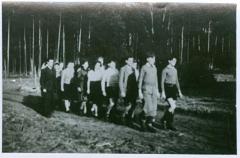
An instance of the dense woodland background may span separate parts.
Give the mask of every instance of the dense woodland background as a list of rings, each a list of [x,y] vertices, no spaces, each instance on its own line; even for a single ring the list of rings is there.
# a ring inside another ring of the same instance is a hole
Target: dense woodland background
[[[63,3],[42,3],[4,2],[3,7],[2,23],[3,27],[3,71],[5,77],[18,76],[38,76],[41,65],[48,57],[53,57],[55,60],[64,62],[73,61],[78,64],[81,59],[86,58],[93,62],[97,56],[102,56],[107,59],[112,58],[116,59],[121,67],[123,59],[126,55],[131,54],[139,61],[139,65],[144,64],[144,54],[150,50],[155,52],[157,57],[157,65],[160,71],[166,63],[166,58],[173,53],[178,59],[178,66],[180,78],[187,83],[193,82],[199,84],[211,83],[213,73],[217,72],[231,74],[235,75],[236,71],[236,5],[232,4],[194,4],[172,3]]]

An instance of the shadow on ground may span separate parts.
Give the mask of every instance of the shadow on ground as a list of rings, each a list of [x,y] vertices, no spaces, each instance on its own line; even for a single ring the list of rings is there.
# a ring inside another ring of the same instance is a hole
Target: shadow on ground
[[[105,114],[107,109],[106,105],[101,106],[103,107],[99,107],[99,115],[98,119],[104,121],[111,122],[118,125],[125,125],[136,130],[141,130],[140,125],[140,108],[142,108],[138,106],[135,114],[135,117],[132,124],[130,125],[129,125],[127,120],[122,120],[122,118],[121,116],[123,112],[123,107],[120,105],[118,105],[113,108],[109,119],[106,119],[104,114]],[[27,95],[29,96],[24,96],[23,99],[22,104],[32,109],[38,113],[43,116],[45,116],[44,109],[43,100],[41,96]],[[90,113],[90,105],[86,106],[88,107],[88,113],[85,115],[82,114],[79,109],[80,109],[80,104],[82,103],[77,102],[73,102],[70,107],[71,111],[70,113],[75,115],[91,117],[95,117]],[[61,102],[60,103],[55,101],[55,104],[51,107],[56,111],[60,111],[65,112],[64,104],[63,101]]]

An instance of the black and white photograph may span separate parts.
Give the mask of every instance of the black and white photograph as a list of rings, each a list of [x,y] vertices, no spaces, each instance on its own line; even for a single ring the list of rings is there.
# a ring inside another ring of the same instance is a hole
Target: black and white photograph
[[[2,153],[29,153],[124,154],[196,154],[223,155],[237,155],[237,114],[236,97],[237,31],[237,3],[191,3],[169,2],[41,2],[31,2],[3,1],[2,6],[2,135]]]

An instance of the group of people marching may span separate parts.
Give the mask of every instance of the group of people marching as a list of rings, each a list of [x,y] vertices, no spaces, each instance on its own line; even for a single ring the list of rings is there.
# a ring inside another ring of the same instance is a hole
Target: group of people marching
[[[155,55],[152,53],[147,53],[146,58],[146,62],[139,71],[136,60],[132,56],[128,56],[125,60],[125,65],[119,71],[116,67],[116,60],[111,60],[104,66],[104,57],[98,57],[98,58],[92,68],[87,60],[81,61],[81,65],[76,65],[72,62],[68,63],[65,69],[63,63],[54,63],[53,59],[49,59],[42,67],[40,80],[41,92],[43,98],[44,112],[45,116],[50,117],[56,105],[60,105],[64,99],[64,107],[66,112],[70,112],[72,104],[77,104],[82,114],[90,114],[95,117],[99,117],[99,110],[103,104],[107,101],[107,107],[104,113],[104,117],[109,120],[109,118],[112,114],[113,108],[117,103],[119,98],[123,98],[124,102],[124,110],[121,116],[123,122],[127,120],[129,122],[133,121],[135,115],[136,103],[137,99],[143,100],[143,107],[140,115],[141,129],[156,133],[156,128],[161,128],[173,130],[177,130],[173,125],[174,110],[176,106],[176,101],[178,94],[181,98],[182,95],[179,84],[177,71],[175,67],[177,60],[173,57],[169,58],[167,66],[162,70],[161,87],[161,96],[159,91],[157,69],[155,65]],[[155,118],[157,114],[157,102],[160,97],[168,102],[169,105],[164,114],[161,120],[161,124],[156,123]]]

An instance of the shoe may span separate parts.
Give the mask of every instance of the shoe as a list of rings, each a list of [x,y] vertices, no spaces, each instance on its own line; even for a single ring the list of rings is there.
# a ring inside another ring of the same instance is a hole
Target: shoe
[[[178,131],[177,130],[173,125],[173,122],[174,114],[169,112],[169,116],[168,120],[166,124],[167,129],[174,131]]]
[[[109,122],[110,120],[110,114],[106,114],[105,117],[105,121]]]
[[[173,131],[177,131],[177,129],[175,127],[171,126],[170,126],[166,128]]]
[[[125,116],[121,116],[121,123],[122,125],[126,125],[126,121],[127,123],[126,118]]]
[[[128,118],[127,123],[126,125],[131,128],[135,127],[134,126],[133,123],[133,120],[131,119],[129,119]]]
[[[147,131],[146,122],[146,120],[140,120],[140,131],[145,132]]]
[[[156,133],[157,131],[152,125],[151,123],[146,123],[147,130],[152,133]]]
[[[147,131],[146,122],[146,116],[143,110],[140,114],[139,119],[140,125],[140,129],[142,132],[146,132]]]
[[[162,124],[160,124],[156,122],[152,122],[152,126],[158,129],[167,129],[165,128],[164,127],[164,123]]]

